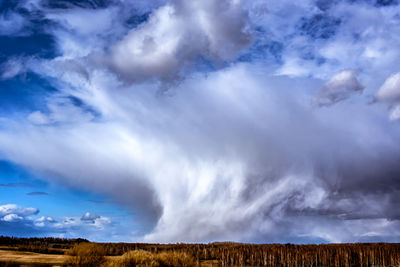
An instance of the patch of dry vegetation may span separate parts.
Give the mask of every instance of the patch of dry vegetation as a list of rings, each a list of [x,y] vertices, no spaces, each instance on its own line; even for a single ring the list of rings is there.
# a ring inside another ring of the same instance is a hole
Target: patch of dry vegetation
[[[52,265],[57,266],[61,266],[68,256],[64,255],[53,255],[30,252],[11,250],[0,250],[0,266],[28,266],[43,266],[47,265],[52,266]]]
[[[160,266],[170,267],[174,266],[178,267],[195,266],[196,264],[194,258],[190,255],[186,253],[182,252],[177,252],[171,251],[173,252],[163,252],[158,254],[157,256],[160,263]]]
[[[196,263],[193,257],[187,253],[170,251],[169,252],[153,253],[142,250],[136,250],[127,252],[121,256],[117,257],[105,257],[105,252],[103,246],[93,243],[84,243],[76,245],[68,251],[69,258],[64,262],[68,266],[75,266],[92,267],[96,266],[109,267],[185,267],[196,266]]]
[[[124,254],[120,257],[116,259],[112,259],[110,260],[105,264],[104,265],[108,267],[129,267],[133,266],[144,267],[156,267],[160,266],[154,254],[150,252],[142,250],[137,250],[135,251],[130,251]]]
[[[95,267],[99,266],[105,262],[106,258],[105,259],[106,254],[104,249],[101,245],[94,243],[82,243],[74,245],[67,253],[70,257],[64,262],[69,266]]]
[[[183,252],[176,252],[172,251],[168,252],[154,253],[142,250],[138,250],[134,251],[130,251],[126,253],[119,258],[110,260],[104,266],[111,267],[135,267],[133,266],[142,267],[183,267],[196,266],[196,263],[193,257]]]

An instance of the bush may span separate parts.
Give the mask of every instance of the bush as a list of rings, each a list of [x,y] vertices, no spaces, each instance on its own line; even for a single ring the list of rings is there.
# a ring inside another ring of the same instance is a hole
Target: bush
[[[160,266],[156,258],[152,253],[142,250],[137,250],[133,251],[130,251],[124,254],[119,258],[112,261],[108,263],[107,267],[132,267],[136,266],[141,267],[156,267]]]
[[[185,253],[181,252],[163,252],[158,254],[154,254],[143,250],[134,250],[136,251],[131,251],[124,254],[118,259],[111,260],[104,265],[110,267],[166,267],[187,267],[196,266],[194,259],[189,255]]]
[[[196,264],[193,257],[183,252],[163,252],[157,255],[157,257],[161,267],[184,267],[195,266]]]
[[[100,245],[93,243],[82,243],[74,245],[70,250],[66,253],[71,256],[67,259],[65,263],[69,266],[95,267],[99,266],[105,262],[105,252],[104,248]]]

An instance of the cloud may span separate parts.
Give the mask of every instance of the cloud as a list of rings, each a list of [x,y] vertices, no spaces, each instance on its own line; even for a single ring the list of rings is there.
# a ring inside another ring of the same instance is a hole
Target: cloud
[[[81,221],[93,223],[95,223],[96,220],[100,218],[100,216],[95,214],[92,214],[88,212],[86,213],[81,217]]]
[[[35,185],[27,183],[9,183],[5,184],[0,184],[0,187],[35,187]]]
[[[57,223],[57,221],[51,217],[48,217],[42,216],[34,220],[34,225],[38,227],[43,227],[48,224],[52,224]]]
[[[1,205],[0,208],[0,221],[8,222],[9,223],[14,222],[18,222],[23,221],[25,217],[38,214],[39,210],[35,208],[26,208],[18,207],[17,205],[13,204],[8,204],[6,205]]]
[[[0,36],[3,35],[22,35],[26,33],[24,31],[28,25],[30,24],[28,20],[23,16],[22,15],[15,12],[11,12],[7,13],[0,13]]]
[[[390,114],[390,116],[389,114],[391,120],[396,120],[400,119],[400,73],[395,73],[388,77],[382,86],[380,87],[375,96],[376,101],[378,101],[386,104],[389,106]]]
[[[334,5],[311,1],[248,2],[207,0],[186,2],[175,1],[144,3],[140,11],[126,3],[133,15],[151,14],[132,25],[120,2],[98,10],[84,9],[75,6],[66,10],[43,9],[46,18],[56,22],[51,30],[56,39],[60,54],[57,58],[37,61],[28,68],[52,82],[58,92],[45,96],[46,105],[2,123],[0,133],[0,149],[2,156],[37,172],[45,179],[108,196],[114,201],[130,208],[147,233],[137,238],[141,241],[163,242],[228,240],[262,242],[345,242],[359,240],[378,240],[392,235],[391,240],[400,240],[397,206],[399,195],[400,128],[397,124],[390,123],[378,105],[367,105],[365,101],[342,101],[355,98],[356,93],[374,94],[386,77],[397,69],[399,21],[394,7],[381,7],[359,2],[349,3],[341,1]],[[37,221],[37,227],[48,227],[57,233],[80,235],[84,229],[94,235],[96,230],[113,229],[114,220],[89,212],[81,216],[58,218],[51,222],[44,218]],[[397,82],[390,81],[380,89],[376,98],[390,106],[398,103],[395,93]],[[98,28],[85,24],[89,18],[101,22]],[[325,109],[313,109],[309,104],[311,100],[315,106],[330,106]],[[273,62],[265,55],[273,52],[277,56]],[[170,89],[161,94],[159,87]],[[209,64],[204,72],[201,67]]]
[[[20,221],[24,218],[20,216],[19,216],[16,214],[10,214],[6,215],[1,219],[7,222],[11,222]]]
[[[32,124],[41,125],[51,124],[58,123],[70,123],[82,121],[88,121],[93,120],[94,116],[90,110],[85,110],[84,107],[80,107],[74,104],[72,100],[67,98],[55,98],[47,103],[47,113],[40,111],[35,111],[29,114],[27,118]]]
[[[104,231],[110,230],[115,231],[114,226],[119,227],[119,225],[116,225],[110,218],[87,212],[78,220],[77,218],[69,217],[63,219],[65,220],[61,223],[57,222],[53,225],[57,228],[63,228],[72,229],[74,228],[78,230],[78,237],[80,231],[88,231],[94,234],[97,232],[95,231],[106,230]],[[100,238],[95,238],[98,239]]]
[[[234,59],[237,54],[251,42],[250,36],[246,32],[246,12],[239,1],[226,0],[222,2],[209,0],[205,1],[174,1],[153,11],[148,21],[138,27],[131,30],[122,40],[111,47],[110,52],[110,67],[124,79],[130,81],[140,81],[153,78],[157,78],[165,80],[175,79],[184,68],[191,67],[193,61],[198,57],[202,56],[213,61],[226,61]]]
[[[389,115],[390,120],[396,120],[400,119],[400,105],[395,105],[397,106],[392,107],[390,111],[390,117]]]
[[[9,79],[13,78],[18,75],[25,72],[26,71],[24,65],[23,65],[25,60],[18,58],[10,58],[6,63],[2,64],[1,69],[1,79]]]
[[[144,237],[144,241],[201,241],[230,239],[239,240],[254,240],[260,235],[269,240],[292,240],[296,236],[304,235],[326,241],[347,240],[345,235],[330,236],[328,226],[337,225],[338,229],[347,229],[347,222],[355,211],[376,205],[380,208],[357,214],[357,220],[368,220],[373,216],[382,219],[391,219],[389,211],[398,197],[384,185],[398,186],[393,175],[400,171],[396,164],[399,157],[399,137],[391,125],[374,119],[374,106],[344,102],[342,106],[319,112],[313,110],[300,100],[313,95],[303,89],[315,85],[316,81],[292,79],[265,75],[263,67],[249,64],[239,64],[208,75],[197,75],[181,83],[174,97],[157,97],[157,83],[146,86],[118,87],[118,94],[104,89],[102,98],[91,98],[91,105],[97,110],[102,110],[107,102],[107,112],[100,121],[77,121],[63,128],[56,125],[27,125],[22,122],[0,134],[0,146],[9,159],[44,173],[53,173],[53,178],[76,187],[108,195],[119,202],[130,206],[138,216],[139,220],[148,227],[149,234]],[[90,75],[91,82],[80,88],[92,92],[115,81],[112,75],[104,73]],[[343,214],[314,233],[306,230],[335,214]],[[364,196],[374,200],[370,203],[363,202]],[[346,199],[338,208],[337,199]],[[299,223],[294,218],[305,216]],[[380,191],[388,194],[381,198]],[[17,139],[19,146],[12,146]],[[366,226],[366,232],[372,229]]]
[[[47,18],[54,21],[58,23],[69,30],[74,31],[77,35],[97,34],[101,34],[105,31],[110,29],[112,25],[112,21],[115,16],[115,9],[103,9],[89,10],[82,8],[71,8],[73,9],[61,10],[57,9],[53,11],[48,12],[46,15]]]
[[[335,1],[303,1],[299,3],[290,3],[290,1],[266,4],[269,14],[253,20],[255,24],[263,30],[263,37],[268,32],[269,38],[284,44],[284,52],[282,56],[283,64],[279,66],[277,73],[286,75],[303,77],[308,76],[325,79],[333,74],[338,73],[344,69],[362,69],[363,81],[368,81],[368,85],[374,84],[388,75],[388,71],[397,68],[395,60],[399,55],[399,50],[395,47],[400,44],[398,39],[393,38],[393,32],[398,32],[400,22],[397,17],[397,12],[395,6],[390,6],[378,8],[373,4],[362,1]],[[303,25],[308,27],[302,29]],[[329,38],[318,38],[324,36]]]
[[[37,218],[33,217],[39,213],[39,209],[35,208],[20,207],[14,204],[0,205],[0,230],[2,234],[21,237],[42,236],[76,237],[80,237],[84,236],[93,240],[108,240],[97,231],[101,230],[113,234],[109,237],[114,241],[114,235],[119,239],[118,235],[115,235],[116,229],[121,226],[117,223],[113,222],[111,218],[87,213],[80,218],[78,217],[68,216],[57,218],[58,219],[48,216],[42,216]]]
[[[49,195],[49,194],[45,192],[35,191],[33,192],[26,193],[28,194],[26,195],[34,196],[45,195]]]
[[[362,93],[364,86],[361,85],[357,78],[358,71],[350,70],[345,70],[333,76],[320,90],[315,98],[313,102],[313,106],[321,107],[324,106],[329,106],[349,98],[352,94],[357,93]]]

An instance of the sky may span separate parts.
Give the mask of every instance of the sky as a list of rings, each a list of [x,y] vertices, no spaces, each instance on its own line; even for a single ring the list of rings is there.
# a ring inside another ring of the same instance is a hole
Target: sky
[[[400,242],[400,3],[396,0],[303,0],[297,1],[245,0],[0,0],[0,235],[27,237],[44,236],[86,238],[93,241],[162,242],[203,242],[224,241],[271,243]]]

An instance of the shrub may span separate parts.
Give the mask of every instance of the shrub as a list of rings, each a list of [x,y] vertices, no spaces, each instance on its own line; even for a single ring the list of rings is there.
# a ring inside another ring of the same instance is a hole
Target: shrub
[[[119,258],[112,261],[108,263],[107,267],[135,267],[133,266],[142,267],[156,267],[160,266],[156,258],[152,253],[142,250],[137,250],[133,251],[130,251],[124,254]]]
[[[154,254],[150,252],[142,250],[134,250],[136,251],[131,251],[124,254],[120,257],[116,259],[111,260],[104,265],[110,267],[166,267],[187,267],[196,266],[194,259],[189,255],[185,253],[181,252],[163,252],[158,254]]]
[[[196,264],[194,258],[186,253],[182,252],[163,252],[157,255],[157,256],[160,266],[165,267],[185,267],[196,266]]]
[[[93,243],[82,243],[74,245],[70,250],[66,253],[71,256],[67,259],[65,263],[69,266],[95,267],[100,266],[105,260],[105,250],[101,245]]]

